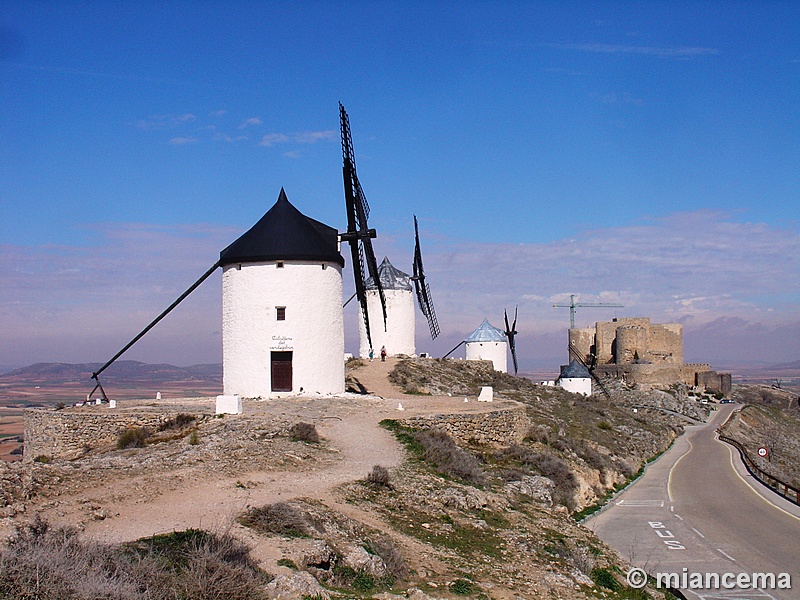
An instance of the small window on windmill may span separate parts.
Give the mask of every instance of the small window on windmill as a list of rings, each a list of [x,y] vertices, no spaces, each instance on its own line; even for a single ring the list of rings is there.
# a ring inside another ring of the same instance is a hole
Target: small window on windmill
[[[326,263],[322,263],[322,269],[325,270],[327,269],[327,265]]]
[[[284,268],[284,261],[277,261],[276,263],[276,267],[280,269]]]
[[[286,319],[286,307],[284,306],[280,306],[276,307],[276,320],[281,321],[285,321]]]

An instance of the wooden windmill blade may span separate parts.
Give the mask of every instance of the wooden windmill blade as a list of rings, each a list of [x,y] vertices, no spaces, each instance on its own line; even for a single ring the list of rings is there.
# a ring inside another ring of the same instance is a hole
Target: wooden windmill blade
[[[597,384],[603,394],[610,400],[611,396],[608,390],[597,375],[594,372],[594,365],[587,364],[583,357],[570,345],[569,348],[569,355],[576,360],[587,369],[591,377]]]
[[[428,321],[431,338],[434,339],[440,334],[440,330],[433,303],[429,285],[426,281],[422,261],[418,229],[418,224],[416,216],[414,216],[415,242],[414,258],[412,268],[412,279],[414,283],[417,299],[420,309]]]
[[[505,334],[508,339],[509,347],[511,352],[515,376],[518,372],[518,365],[516,352],[515,337],[517,333],[516,328],[518,312],[518,305],[515,309],[515,314],[513,323],[510,327],[506,310],[504,308]]]
[[[368,276],[373,280],[381,301],[385,330],[387,325],[386,299],[379,275],[378,267],[371,241],[377,236],[375,229],[369,229],[368,220],[370,208],[357,176],[352,139],[350,129],[349,118],[343,105],[339,102],[343,163],[343,173],[346,209],[347,213],[347,231],[340,236],[341,240],[349,242],[353,267],[356,292],[363,316],[368,342],[372,345],[366,290],[366,283]]]

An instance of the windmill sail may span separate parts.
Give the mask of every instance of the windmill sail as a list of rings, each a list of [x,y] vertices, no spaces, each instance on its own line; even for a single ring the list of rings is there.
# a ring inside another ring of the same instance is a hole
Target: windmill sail
[[[366,290],[366,281],[369,276],[375,283],[381,302],[385,330],[387,321],[386,300],[379,276],[378,268],[371,240],[377,236],[375,229],[370,229],[367,221],[370,211],[369,205],[357,176],[353,146],[348,115],[343,105],[339,102],[343,163],[343,173],[347,220],[347,231],[340,236],[342,241],[347,241],[350,246],[356,292],[364,321],[368,342],[372,345]]]
[[[518,332],[516,331],[516,327],[518,311],[518,307],[515,307],[515,314],[513,323],[509,328],[509,322],[507,313],[504,308],[505,334],[508,339],[509,348],[511,352],[515,376],[518,372],[518,365],[516,352],[515,337]]]
[[[418,224],[416,216],[414,216],[415,240],[415,246],[413,264],[412,279],[414,282],[417,299],[420,309],[428,322],[432,340],[440,334],[440,330],[434,308],[429,285],[425,279],[420,246],[418,228]]]

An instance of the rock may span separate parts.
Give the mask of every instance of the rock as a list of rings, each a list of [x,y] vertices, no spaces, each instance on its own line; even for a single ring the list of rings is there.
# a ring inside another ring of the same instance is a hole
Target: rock
[[[386,565],[382,559],[378,556],[369,554],[362,546],[351,546],[345,553],[342,559],[343,564],[358,572],[364,572],[378,578],[384,577],[387,573]]]
[[[554,482],[550,479],[542,476],[534,475],[526,475],[519,481],[510,482],[506,486],[507,493],[518,494],[528,496],[536,502],[540,503],[546,506],[552,506],[552,492],[554,488]]]
[[[275,600],[301,600],[304,598],[316,598],[324,600],[330,600],[330,595],[317,581],[311,574],[305,571],[299,571],[284,575],[280,575],[274,580],[266,586],[265,590],[268,598]]]

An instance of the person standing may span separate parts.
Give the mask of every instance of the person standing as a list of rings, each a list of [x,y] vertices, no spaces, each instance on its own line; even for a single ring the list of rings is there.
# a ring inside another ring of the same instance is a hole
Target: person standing
[[[370,347],[368,357],[369,355],[369,361],[372,362],[373,362],[374,356],[374,351],[372,347],[371,349]]]
[[[381,362],[385,362],[385,360],[387,353],[385,346],[382,346],[380,353],[381,357]]]

